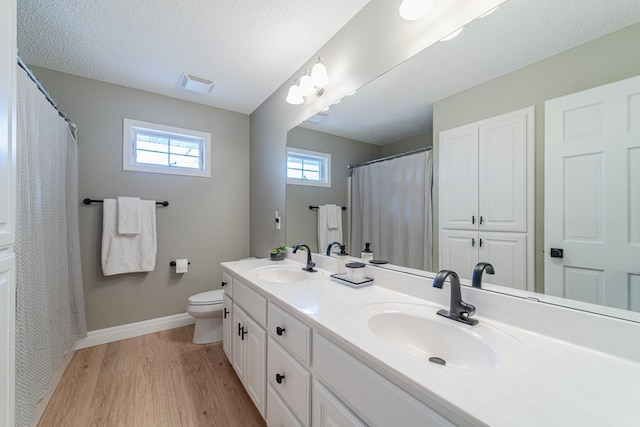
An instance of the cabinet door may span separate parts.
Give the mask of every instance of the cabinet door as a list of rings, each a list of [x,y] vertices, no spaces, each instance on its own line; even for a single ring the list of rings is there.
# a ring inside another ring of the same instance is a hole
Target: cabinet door
[[[244,342],[243,338],[244,326],[246,322],[247,315],[237,304],[233,303],[232,308],[232,329],[231,333],[232,337],[231,341],[232,345],[232,365],[241,381],[244,385],[246,375],[245,370],[247,354],[245,350]]]
[[[519,111],[483,121],[479,126],[478,135],[478,193],[479,211],[478,223],[480,231],[504,231],[527,232],[527,112]]]
[[[475,265],[478,261],[478,253],[477,248],[479,244],[478,232],[471,231],[447,230],[442,230],[440,236],[440,270],[445,269],[454,271],[462,278],[471,279],[472,271]]]
[[[245,326],[246,333],[242,342],[246,356],[245,361],[246,365],[244,370],[245,378],[244,385],[247,392],[263,417],[265,416],[266,375],[266,343],[267,335],[265,330],[261,327],[250,317],[246,315]]]
[[[365,424],[358,418],[336,397],[320,383],[316,381],[314,384],[313,403],[313,426],[322,427],[365,427]]]
[[[14,425],[14,402],[15,362],[15,276],[14,274],[15,260],[13,253],[3,254],[0,249],[0,426],[10,426]]]
[[[452,229],[477,229],[478,215],[478,133],[476,124],[445,131],[440,134],[439,176],[440,182],[439,202],[440,206],[440,220],[441,228]]]
[[[233,363],[233,357],[232,359],[233,349],[233,332],[234,328],[233,315],[233,301],[225,291],[223,298],[223,350],[228,359],[230,363]]]
[[[485,282],[523,290],[527,290],[526,247],[526,235],[519,233],[491,233],[479,232],[478,257],[478,262],[488,262],[492,264],[495,271],[495,275],[484,275],[483,280]]]

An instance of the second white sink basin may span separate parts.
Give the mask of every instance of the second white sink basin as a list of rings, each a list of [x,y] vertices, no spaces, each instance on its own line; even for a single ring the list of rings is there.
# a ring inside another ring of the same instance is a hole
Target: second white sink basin
[[[311,278],[311,274],[320,274],[318,273],[308,273],[297,267],[291,267],[283,266],[273,267],[272,266],[259,268],[254,271],[258,277],[263,280],[280,283],[295,283],[304,281]]]
[[[474,326],[465,325],[437,315],[437,306],[400,303],[383,303],[366,306],[357,312],[356,321],[384,344],[410,356],[445,367],[468,370],[480,370],[504,368],[515,369],[526,369],[531,366],[533,359],[528,349],[518,340],[501,330],[483,321]]]

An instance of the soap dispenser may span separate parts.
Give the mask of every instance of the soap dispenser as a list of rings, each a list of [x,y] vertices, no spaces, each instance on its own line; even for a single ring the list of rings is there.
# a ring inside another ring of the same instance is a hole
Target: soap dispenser
[[[370,248],[370,244],[368,241],[366,244],[365,242],[365,247],[361,254],[361,258],[363,262],[367,263],[373,259],[373,253]]]
[[[345,252],[345,245],[340,245],[340,251],[337,255],[336,258],[336,266],[337,264],[336,273],[339,274],[346,274],[346,265],[347,259],[349,254]]]

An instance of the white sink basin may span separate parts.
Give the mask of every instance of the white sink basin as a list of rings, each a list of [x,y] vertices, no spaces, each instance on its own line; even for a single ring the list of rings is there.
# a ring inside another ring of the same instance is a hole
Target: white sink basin
[[[309,273],[304,271],[298,267],[290,267],[282,266],[274,267],[268,266],[270,267],[264,267],[254,270],[254,272],[260,279],[273,282],[282,283],[295,283],[304,281],[311,278],[311,274],[320,274],[318,273]]]
[[[356,313],[356,321],[385,345],[405,354],[442,367],[467,370],[506,369],[527,369],[532,365],[533,359],[528,349],[519,341],[505,332],[483,321],[474,326],[465,325],[437,315],[438,306],[398,303],[383,303],[366,306]]]

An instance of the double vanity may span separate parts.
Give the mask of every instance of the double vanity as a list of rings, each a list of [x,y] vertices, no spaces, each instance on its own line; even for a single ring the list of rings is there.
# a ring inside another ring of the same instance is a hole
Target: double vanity
[[[436,314],[449,306],[450,290],[448,281],[441,290],[432,286],[434,274],[414,275],[367,264],[366,276],[374,279],[374,285],[355,289],[330,278],[336,267],[334,258],[313,255],[318,272],[303,272],[307,254],[302,251],[278,262],[256,259],[223,263],[225,288],[224,351],[259,411],[271,426],[366,426],[460,425],[469,426],[636,425],[640,393],[640,324],[546,304],[532,299],[515,297],[463,286],[462,298],[476,307],[476,325],[470,326]]]

